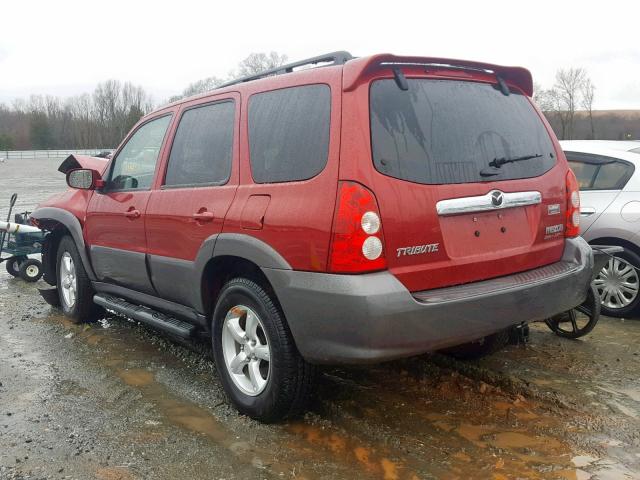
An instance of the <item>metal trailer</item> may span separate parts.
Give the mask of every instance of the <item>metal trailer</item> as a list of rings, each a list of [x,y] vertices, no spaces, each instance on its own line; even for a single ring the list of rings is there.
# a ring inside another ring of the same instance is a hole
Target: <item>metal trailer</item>
[[[41,278],[43,272],[41,260],[29,257],[29,255],[40,254],[45,233],[29,224],[30,212],[17,213],[14,217],[14,222],[10,222],[12,211],[17,199],[15,192],[10,198],[9,210],[5,224],[0,225],[0,263],[6,262],[5,266],[8,273],[15,277],[19,277],[28,282],[35,282]]]

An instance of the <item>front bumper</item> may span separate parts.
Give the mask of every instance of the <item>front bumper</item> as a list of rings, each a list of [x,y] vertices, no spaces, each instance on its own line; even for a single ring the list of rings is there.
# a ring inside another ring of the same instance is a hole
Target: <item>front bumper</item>
[[[554,264],[504,277],[458,286],[411,293],[388,271],[361,275],[339,275],[263,268],[278,297],[299,350],[303,357],[313,363],[329,364],[377,362],[424,353],[468,342],[520,323],[542,320],[581,304],[585,299],[593,268],[593,256],[590,246],[581,238],[567,239],[562,259]]]

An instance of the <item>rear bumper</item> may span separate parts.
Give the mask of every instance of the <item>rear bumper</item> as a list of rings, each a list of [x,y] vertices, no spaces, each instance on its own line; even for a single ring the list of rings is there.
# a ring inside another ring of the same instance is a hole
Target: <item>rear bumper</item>
[[[410,293],[389,271],[362,275],[339,275],[272,269],[263,269],[277,294],[300,352],[309,362],[327,364],[376,362],[414,355],[468,342],[516,324],[541,320],[575,307],[584,301],[592,273],[593,259],[591,248],[582,238],[568,239],[560,262],[533,270],[495,279],[460,286]]]

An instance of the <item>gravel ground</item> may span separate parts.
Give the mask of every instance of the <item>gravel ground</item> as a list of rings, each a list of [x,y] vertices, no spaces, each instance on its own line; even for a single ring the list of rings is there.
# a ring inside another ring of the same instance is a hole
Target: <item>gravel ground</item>
[[[163,335],[119,317],[108,316],[99,323],[76,327],[40,299],[35,287],[0,272],[0,479],[260,479],[283,478],[328,479],[449,479],[486,478],[611,479],[640,478],[640,383],[637,368],[640,352],[640,321],[603,318],[591,335],[576,341],[559,339],[542,326],[533,326],[529,344],[512,346],[479,362],[461,362],[436,354],[370,367],[325,369],[309,414],[280,425],[262,425],[237,414],[227,402],[205,344],[177,344]],[[21,187],[25,208],[30,207],[49,191],[61,188],[50,181],[48,185]],[[0,164],[0,200],[18,184],[18,173]],[[55,164],[38,170],[56,169]]]

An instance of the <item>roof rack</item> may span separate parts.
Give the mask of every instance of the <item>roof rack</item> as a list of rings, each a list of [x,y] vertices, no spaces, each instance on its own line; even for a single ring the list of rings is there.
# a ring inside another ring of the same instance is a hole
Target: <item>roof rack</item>
[[[236,79],[221,85],[216,88],[222,88],[233,85],[272,76],[285,74],[293,72],[295,68],[311,65],[316,65],[320,63],[325,63],[329,64],[322,66],[341,65],[354,58],[348,51],[337,51],[330,53],[287,64],[252,75]]]

